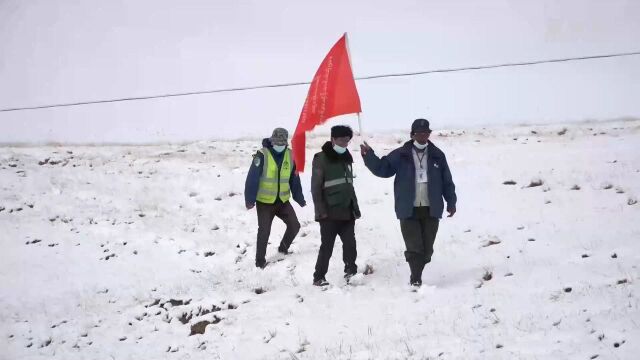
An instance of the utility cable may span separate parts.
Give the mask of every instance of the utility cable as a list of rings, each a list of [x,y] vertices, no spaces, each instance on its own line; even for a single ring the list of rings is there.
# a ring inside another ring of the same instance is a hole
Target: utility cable
[[[295,82],[288,83],[240,87],[178,93],[155,95],[109,99],[68,103],[64,103],[10,108],[0,109],[0,112],[9,112],[75,106],[131,101],[176,97],[217,93],[245,91],[260,89],[298,86],[311,84],[309,82]],[[491,69],[508,67],[529,66],[551,63],[567,62],[619,57],[633,56],[640,55],[640,51],[632,52],[564,58],[519,62],[477,66],[422,71],[402,73],[396,73],[356,77],[355,80],[368,80],[384,78],[412,76],[423,75],[437,73],[445,73],[465,71],[471,71]]]

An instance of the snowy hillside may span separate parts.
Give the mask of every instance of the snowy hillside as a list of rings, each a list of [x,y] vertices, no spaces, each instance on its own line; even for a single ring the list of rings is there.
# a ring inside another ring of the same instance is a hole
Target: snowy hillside
[[[276,218],[267,255],[268,265],[263,271],[254,267],[257,221],[255,210],[245,210],[243,192],[245,175],[260,141],[209,141],[180,146],[73,146],[0,148],[0,359],[437,359],[634,359],[640,351],[640,182],[640,120],[612,122],[444,131],[432,133],[432,141],[447,154],[458,192],[458,214],[441,222],[432,263],[424,270],[424,286],[414,293],[408,287],[409,270],[403,258],[404,245],[393,209],[393,180],[374,177],[364,166],[358,153],[354,153],[357,191],[363,216],[356,224],[359,272],[372,268],[372,274],[358,274],[350,286],[343,283],[341,242],[337,240],[327,279],[332,285],[324,291],[310,284],[319,245],[319,226],[314,222],[309,170],[301,176],[308,207],[294,205],[303,226],[287,257],[277,255],[276,247],[285,227]],[[366,139],[378,154],[385,154],[407,139],[407,134],[384,134]],[[307,165],[325,138],[308,140]],[[354,152],[361,139],[355,138],[351,147]]]

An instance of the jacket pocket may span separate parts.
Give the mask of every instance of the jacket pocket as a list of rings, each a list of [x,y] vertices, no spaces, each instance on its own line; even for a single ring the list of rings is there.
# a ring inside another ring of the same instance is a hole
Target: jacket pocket
[[[336,187],[325,190],[325,195],[326,201],[329,207],[334,207],[340,205],[343,201],[343,200],[344,195],[340,188],[336,188],[334,188]]]
[[[434,175],[436,177],[440,178],[442,175],[443,166],[438,162],[436,160],[429,169],[430,175]]]

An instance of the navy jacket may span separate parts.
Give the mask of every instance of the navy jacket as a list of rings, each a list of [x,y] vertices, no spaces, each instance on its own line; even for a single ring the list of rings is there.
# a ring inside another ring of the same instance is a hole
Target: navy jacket
[[[254,155],[254,159],[248,172],[245,184],[245,203],[248,205],[252,205],[256,203],[256,201],[259,185],[260,178],[262,174],[265,161],[264,160],[264,155],[260,150]],[[296,172],[295,173],[296,168],[294,163],[291,176],[289,182],[289,184],[293,199],[301,206],[305,206],[306,204],[302,190],[300,178]],[[281,167],[285,152],[277,153],[273,148],[269,138],[265,138],[262,142],[262,146],[269,149],[274,158],[279,168]],[[276,202],[280,201],[278,197]]]
[[[363,157],[366,167],[376,176],[387,178],[395,175],[394,186],[395,210],[398,219],[405,219],[412,216],[415,196],[415,166],[412,153],[413,141],[408,141],[402,146],[394,150],[387,155],[380,158],[376,156],[373,150],[368,151]],[[441,219],[444,209],[443,197],[447,202],[447,210],[455,210],[457,199],[451,173],[444,153],[429,141],[427,149],[428,185],[428,194],[430,205],[430,216]]]

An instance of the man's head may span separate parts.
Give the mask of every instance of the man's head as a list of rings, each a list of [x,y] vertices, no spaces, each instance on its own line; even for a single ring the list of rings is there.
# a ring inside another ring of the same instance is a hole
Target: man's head
[[[411,135],[412,139],[422,145],[426,144],[431,132],[429,121],[425,119],[417,119],[412,123],[411,130]]]
[[[282,128],[275,128],[273,131],[272,135],[270,138],[272,145],[279,146],[283,146],[287,145],[288,135],[288,133],[286,129]]]
[[[340,125],[336,125],[331,128],[331,140],[333,144],[341,147],[346,148],[349,142],[353,136],[353,130],[348,126]]]

